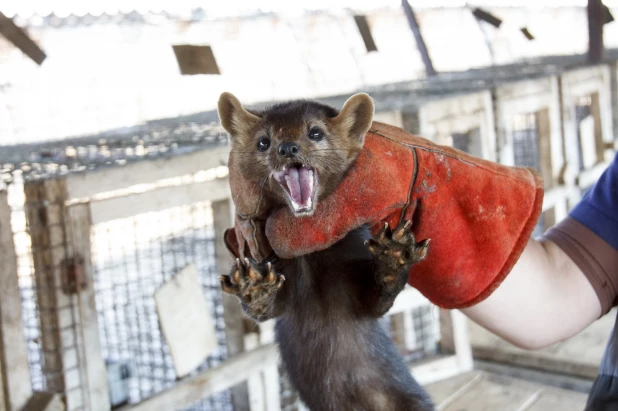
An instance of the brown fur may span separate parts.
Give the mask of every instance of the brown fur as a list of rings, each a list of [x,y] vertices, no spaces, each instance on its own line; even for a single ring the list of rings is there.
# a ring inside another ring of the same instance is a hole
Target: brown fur
[[[223,291],[238,296],[246,314],[258,322],[276,318],[276,334],[283,362],[292,383],[305,403],[314,411],[426,411],[434,409],[431,401],[412,377],[394,345],[376,320],[387,312],[406,283],[410,266],[426,257],[429,242],[416,243],[408,224],[404,221],[394,231],[387,226],[373,239],[366,226],[353,231],[342,240],[325,250],[286,261],[275,257],[265,262],[238,260],[230,275],[220,278]],[[319,174],[318,199],[324,198],[336,189],[362,148],[364,136],[370,126],[373,114],[373,103],[367,95],[359,94],[349,99],[340,112],[315,102],[302,101],[280,104],[263,111],[248,112],[231,94],[223,94],[219,103],[221,120],[232,139],[232,152],[242,160],[241,174],[260,183],[274,207],[285,206],[287,202],[278,183],[273,180],[271,173],[282,168],[287,161],[313,166]],[[295,159],[282,159],[274,149],[285,142],[295,142],[300,149]],[[316,142],[308,138],[309,129],[318,126],[324,131],[324,139]],[[257,151],[257,141],[267,135],[272,141],[269,151]]]
[[[317,194],[319,200],[332,193],[344,177],[346,172],[354,161],[362,148],[365,135],[371,125],[374,109],[373,101],[367,94],[356,94],[347,101],[340,112],[330,107],[313,101],[301,100],[276,105],[262,111],[249,111],[244,108],[235,96],[229,93],[222,93],[218,104],[221,123],[231,136],[232,148],[231,155],[247,158],[241,171],[245,179],[259,184],[274,170],[278,170],[289,163],[301,163],[317,169],[320,181]],[[277,183],[269,177],[266,181],[265,190],[274,206],[283,206],[288,202]],[[299,156],[294,159],[283,159],[277,155],[276,148],[285,142],[295,142],[300,148]],[[322,141],[316,142],[308,139],[308,132],[317,125],[326,135]],[[263,136],[271,139],[270,149],[262,153],[256,149],[258,141]]]

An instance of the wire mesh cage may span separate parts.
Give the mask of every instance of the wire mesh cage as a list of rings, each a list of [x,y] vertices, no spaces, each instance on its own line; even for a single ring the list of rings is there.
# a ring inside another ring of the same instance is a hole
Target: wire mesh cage
[[[83,341],[81,334],[79,297],[66,290],[66,270],[71,247],[67,238],[71,223],[64,220],[67,205],[61,189],[49,191],[55,182],[74,172],[86,173],[136,162],[178,156],[227,144],[226,136],[208,120],[176,120],[143,126],[129,134],[108,134],[37,145],[6,146],[0,153],[1,185],[8,190],[17,259],[24,327],[32,385],[35,390],[53,392],[65,396],[69,411],[87,409],[88,389],[83,383]],[[226,359],[224,327],[218,279],[213,250],[214,232],[210,202],[193,204],[94,226],[91,234],[93,273],[102,350],[106,361],[111,404],[136,403],[178,383],[167,346],[161,334],[153,297],[154,291],[184,266],[191,264],[195,266],[215,322],[218,347],[196,372],[216,366]],[[226,410],[231,408],[229,392],[224,392],[192,405],[189,410]],[[121,393],[115,392],[118,381]]]
[[[527,113],[521,114],[513,115],[511,121],[514,161],[514,165],[532,168],[540,172],[541,168],[540,164],[541,160],[538,125],[537,118],[537,113]],[[532,235],[537,236],[541,235],[550,226],[545,222],[550,220],[549,216],[544,212],[536,225]]]
[[[225,328],[217,268],[214,262],[214,232],[212,222],[212,210],[208,202],[151,213],[138,215],[128,219],[116,220],[94,226],[92,236],[96,298],[103,354],[108,364],[123,364],[129,369],[128,376],[124,381],[128,389],[126,401],[136,403],[174,385],[177,379],[169,349],[162,334],[153,296],[156,290],[188,264],[195,265],[204,292],[210,305],[209,311],[214,315],[218,345],[198,371],[218,365],[226,359]],[[231,410],[229,393],[225,392],[193,405],[189,410]]]

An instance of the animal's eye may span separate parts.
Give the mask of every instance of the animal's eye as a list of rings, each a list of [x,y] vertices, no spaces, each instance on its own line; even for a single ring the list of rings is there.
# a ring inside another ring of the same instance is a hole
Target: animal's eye
[[[257,147],[260,152],[265,152],[270,147],[271,143],[270,139],[267,137],[261,137],[258,142],[258,143]]]
[[[319,141],[323,139],[324,137],[324,133],[320,128],[316,127],[312,127],[309,132],[309,138],[314,141]]]

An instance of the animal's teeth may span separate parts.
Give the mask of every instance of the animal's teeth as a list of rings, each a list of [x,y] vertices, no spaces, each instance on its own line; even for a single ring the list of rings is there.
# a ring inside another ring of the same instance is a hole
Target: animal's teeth
[[[310,196],[307,201],[307,205],[310,209],[312,206],[312,200]]]

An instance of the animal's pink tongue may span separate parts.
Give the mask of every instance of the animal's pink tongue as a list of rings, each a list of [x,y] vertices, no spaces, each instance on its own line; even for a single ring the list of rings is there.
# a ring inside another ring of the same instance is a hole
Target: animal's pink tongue
[[[302,207],[306,207],[311,196],[313,185],[310,175],[310,171],[305,167],[298,168],[289,168],[287,184],[290,191],[290,194],[295,203]]]
[[[303,206],[308,206],[308,201],[311,195],[312,188],[312,184],[310,183],[309,174],[310,174],[308,169],[304,167],[300,167],[299,178],[301,194],[301,201],[299,204]]]
[[[301,187],[298,170],[293,167],[289,169],[288,176],[287,184],[290,191],[290,194],[295,203],[302,205],[301,196],[302,198],[301,191]]]

